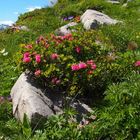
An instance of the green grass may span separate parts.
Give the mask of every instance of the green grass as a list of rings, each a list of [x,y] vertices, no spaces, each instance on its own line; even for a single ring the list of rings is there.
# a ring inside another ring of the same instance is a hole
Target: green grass
[[[14,61],[15,57],[15,53],[18,51],[20,44],[24,44],[29,43],[35,40],[38,36],[42,35],[46,35],[55,31],[59,27],[69,22],[63,22],[62,18],[66,16],[75,15],[80,15],[87,9],[95,9],[102,12],[107,14],[112,17],[123,22],[123,23],[113,26],[105,26],[100,28],[100,31],[103,32],[104,36],[109,38],[114,46],[120,50],[125,51],[129,42],[134,41],[140,46],[140,0],[135,0],[129,3],[127,7],[123,7],[122,4],[117,5],[113,5],[104,1],[106,0],[61,0],[53,7],[48,7],[38,10],[20,15],[17,22],[18,25],[26,25],[31,30],[28,32],[23,31],[17,32],[12,32],[8,30],[0,32],[0,51],[5,48],[9,55],[4,56],[0,53],[0,72],[1,76],[0,81],[0,95],[5,96],[9,95],[11,89],[21,72],[17,70]],[[6,114],[6,118],[4,120],[4,107],[0,114],[0,139],[23,139],[22,137],[23,135],[21,129],[22,127],[14,120],[12,115]],[[35,135],[42,135],[38,136],[41,140],[41,136],[46,138],[43,133],[39,133]],[[10,106],[6,104],[4,105],[9,108],[9,112],[13,112],[12,111]],[[69,132],[71,127],[68,128]],[[88,132],[86,131],[86,132],[88,136]],[[122,2],[124,1],[119,0]],[[98,110],[98,105],[97,108]]]

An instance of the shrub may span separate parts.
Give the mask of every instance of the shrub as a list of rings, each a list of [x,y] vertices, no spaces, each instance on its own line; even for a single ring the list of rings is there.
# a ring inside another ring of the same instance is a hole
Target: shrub
[[[135,58],[134,51],[131,50],[124,53],[121,53],[115,49],[107,38],[104,38],[102,32],[90,31],[86,32],[82,31],[78,32],[73,34],[69,34],[65,36],[59,36],[51,35],[46,37],[40,36],[36,41],[36,42],[29,45],[21,45],[21,50],[18,54],[18,62],[20,67],[23,71],[28,70],[37,78],[42,80],[42,85],[44,82],[44,86],[47,82],[47,86],[53,89],[57,89],[71,95],[75,95],[77,93],[81,94],[84,92],[92,95],[94,90],[94,94],[99,93],[99,91],[103,92],[105,86],[112,82],[117,82],[121,80],[134,69],[133,63],[135,62]]]
[[[101,138],[103,139],[108,138],[116,140],[120,140],[118,139],[125,140],[140,139],[140,124],[139,126],[140,120],[140,93],[139,95],[140,89],[139,85],[140,83],[140,75],[138,74],[133,74],[135,75],[129,77],[126,81],[119,84],[116,84],[109,86],[108,90],[105,92],[106,96],[104,100],[104,105],[100,111],[98,109],[98,114],[97,116],[99,117],[96,123],[96,128],[94,134],[98,134],[96,136]]]

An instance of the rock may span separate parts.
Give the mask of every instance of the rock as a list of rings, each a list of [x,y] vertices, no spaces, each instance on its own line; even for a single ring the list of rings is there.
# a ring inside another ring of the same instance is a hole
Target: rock
[[[59,105],[59,101],[62,100],[61,96],[58,96],[61,94],[53,94],[54,98],[51,97],[51,94],[47,93],[46,92],[41,90],[34,81],[33,79],[32,81],[32,76],[28,76],[30,75],[28,74],[23,73],[19,78],[13,87],[11,91],[11,95],[13,104],[13,113],[16,118],[22,122],[23,122],[24,114],[26,114],[31,124],[36,124],[40,119],[45,118],[46,118],[55,114],[63,113],[62,112],[62,110],[60,106]]]
[[[83,121],[85,118],[85,116],[90,115],[94,112],[88,105],[84,103],[79,100],[75,100],[77,101],[70,102],[69,106],[75,110],[77,114],[76,114],[74,118],[75,122],[79,122],[79,123]]]
[[[114,4],[119,4],[121,3],[117,0],[107,0],[107,2]]]
[[[83,23],[84,27],[86,30],[93,29],[97,28],[99,25],[105,25],[103,24],[108,25],[115,24],[119,22],[120,21],[115,20],[104,14],[95,10],[92,10],[88,9],[81,17],[81,22]]]
[[[20,30],[27,31],[29,31],[29,28],[26,26],[20,26]]]
[[[70,106],[76,110],[79,114],[86,115],[93,112],[93,110],[87,105],[83,103],[79,102],[75,102],[70,105]]]
[[[16,30],[23,31],[29,31],[29,28],[26,26],[20,26],[14,25],[10,28],[14,31],[18,31]]]
[[[78,100],[74,100],[70,98],[69,97],[69,101],[67,103],[64,99],[62,94],[52,92],[51,90],[46,88],[45,90],[42,90],[37,84],[33,78],[30,74],[23,73],[18,79],[11,91],[11,94],[13,106],[13,113],[16,118],[22,122],[24,122],[23,121],[25,114],[31,123],[32,126],[34,126],[39,122],[41,127],[44,120],[50,116],[60,114],[64,113],[63,112],[63,106],[65,106],[65,105],[74,108],[77,113],[76,117],[75,115],[75,120],[79,122],[83,120],[84,116],[93,112],[93,110],[87,105],[83,103]],[[65,98],[68,100],[66,96]],[[42,120],[42,124],[41,122]]]
[[[70,30],[70,27],[76,26],[78,24],[76,22],[72,22],[68,24],[61,27],[55,31],[56,35],[61,36],[62,36],[72,33],[70,32],[74,30]]]

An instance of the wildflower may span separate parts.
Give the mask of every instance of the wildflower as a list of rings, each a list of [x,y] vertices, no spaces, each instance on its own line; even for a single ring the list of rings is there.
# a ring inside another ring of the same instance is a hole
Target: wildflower
[[[41,61],[41,57],[38,53],[35,57],[37,63],[40,63]]]
[[[87,68],[87,64],[83,62],[81,62],[77,65],[79,65],[79,69],[83,69]]]
[[[51,56],[52,61],[53,60],[57,59],[59,55],[57,53],[53,53]]]
[[[62,19],[65,21],[67,21],[69,19],[66,17]]]
[[[24,47],[27,49],[32,49],[32,45],[28,45]]]
[[[36,70],[34,74],[36,75],[34,76],[40,76],[41,74],[41,70]]]
[[[94,61],[92,60],[87,60],[87,64],[90,65],[94,64]]]
[[[72,71],[78,71],[80,69],[78,64],[73,64],[71,67]]]
[[[27,63],[31,62],[31,61],[30,57],[24,57],[23,60],[23,62]]]
[[[31,55],[29,54],[31,53],[27,52],[22,55],[25,57],[29,57]]]
[[[87,60],[87,63],[93,71],[94,70],[96,69],[96,65],[93,60]]]
[[[61,80],[56,77],[54,78],[53,78],[51,82],[54,84],[56,84],[56,85],[61,83]]]
[[[40,40],[38,38],[36,41],[36,44],[39,44],[40,42]]]
[[[90,70],[86,73],[89,75],[93,74],[93,72],[94,71]]]
[[[76,47],[75,50],[78,54],[79,53],[81,52],[81,48],[80,47]]]
[[[45,44],[45,48],[47,49],[50,45],[51,44]]]
[[[80,22],[80,16],[76,16],[78,17],[75,17],[75,21],[78,22]]]
[[[70,16],[69,15],[68,20],[72,20],[74,17],[75,16]]]
[[[137,61],[136,61],[134,65],[136,66],[134,67],[140,67],[140,60],[139,60]]]
[[[96,64],[92,64],[91,67],[92,70],[95,70],[96,68]]]
[[[56,83],[56,84],[60,84],[61,82],[61,80],[57,80]]]
[[[41,41],[45,39],[43,38],[45,37],[41,36],[39,37],[39,41]]]

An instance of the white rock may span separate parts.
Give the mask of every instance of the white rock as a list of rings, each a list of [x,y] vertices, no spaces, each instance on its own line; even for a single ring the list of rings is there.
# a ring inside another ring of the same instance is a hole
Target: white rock
[[[29,31],[29,28],[26,26],[21,26],[20,29],[21,30],[25,31]]]
[[[57,35],[63,36],[67,34],[70,34],[71,32],[71,30],[69,28],[73,26],[76,26],[78,24],[76,22],[72,22],[68,24],[61,27],[55,31]]]
[[[120,4],[120,2],[116,0],[107,0],[107,2],[114,4]]]
[[[13,104],[13,113],[16,118],[22,122],[23,122],[24,114],[26,114],[29,120],[32,124],[37,123],[37,119],[38,120],[41,118],[46,118],[49,116],[53,115],[57,113],[62,113],[62,111],[60,107],[55,104],[55,101],[52,101],[51,99],[44,95],[46,93],[43,93],[41,89],[37,87],[36,83],[35,85],[31,78],[24,73],[19,77],[19,78],[13,87],[11,91],[11,95]],[[54,96],[56,96],[55,94]]]
[[[84,27],[86,30],[93,29],[97,28],[99,25],[103,25],[104,24],[109,25],[118,23],[119,21],[113,19],[109,17],[109,16],[95,10],[92,10],[88,9],[81,17],[81,22],[83,23]]]

